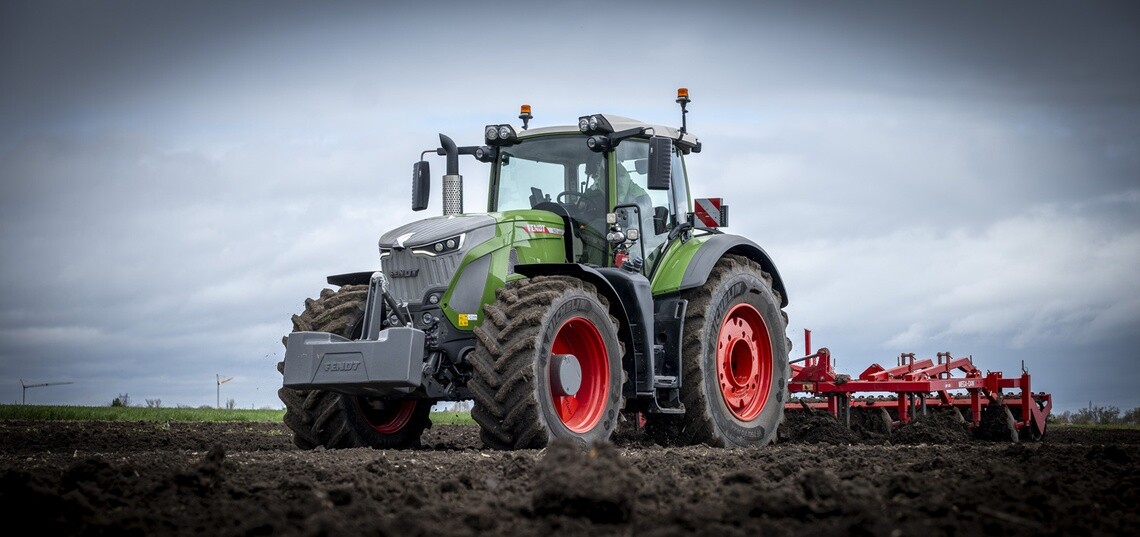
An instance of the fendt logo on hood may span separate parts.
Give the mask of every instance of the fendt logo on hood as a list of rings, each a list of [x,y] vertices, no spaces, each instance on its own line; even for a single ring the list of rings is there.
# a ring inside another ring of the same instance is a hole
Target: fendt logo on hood
[[[402,269],[392,270],[385,273],[392,278],[407,278],[416,277],[421,269],[415,268],[417,269]]]
[[[559,228],[550,227],[542,224],[526,224],[522,227],[529,233],[534,234],[546,234],[559,236],[564,235],[564,230]]]

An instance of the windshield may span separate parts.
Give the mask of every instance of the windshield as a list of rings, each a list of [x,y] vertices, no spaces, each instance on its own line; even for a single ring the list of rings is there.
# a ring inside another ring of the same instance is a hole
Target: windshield
[[[575,238],[575,261],[602,265],[606,265],[605,216],[607,206],[605,155],[590,150],[586,144],[586,137],[579,135],[534,138],[500,149],[496,167],[498,173],[491,210],[538,209],[551,211],[573,221],[572,231]]]
[[[542,201],[563,202],[586,195],[603,195],[600,201],[604,206],[604,155],[588,150],[583,136],[560,136],[528,140],[519,144],[501,148],[498,162],[499,174],[496,195],[498,211],[533,208]]]

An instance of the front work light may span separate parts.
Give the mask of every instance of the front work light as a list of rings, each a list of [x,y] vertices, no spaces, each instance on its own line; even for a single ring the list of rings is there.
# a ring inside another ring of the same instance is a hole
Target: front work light
[[[587,144],[588,148],[595,152],[604,152],[609,148],[611,143],[609,137],[604,135],[596,135],[588,137]]]

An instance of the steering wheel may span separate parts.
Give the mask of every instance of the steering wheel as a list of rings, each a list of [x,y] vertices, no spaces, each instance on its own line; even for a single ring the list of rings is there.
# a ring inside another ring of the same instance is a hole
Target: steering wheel
[[[571,206],[580,212],[591,213],[600,211],[601,207],[596,197],[592,195],[571,191],[564,191],[557,195],[556,200],[561,204]]]

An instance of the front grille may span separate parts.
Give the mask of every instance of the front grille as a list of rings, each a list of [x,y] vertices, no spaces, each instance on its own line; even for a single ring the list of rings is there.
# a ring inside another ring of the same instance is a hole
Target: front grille
[[[412,253],[408,250],[394,250],[382,259],[382,269],[389,277],[391,294],[396,301],[417,304],[421,302],[428,289],[448,286],[458,267],[463,256],[459,253],[434,257]],[[415,272],[415,276],[392,277],[393,274],[411,274]]]

